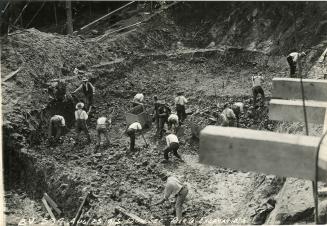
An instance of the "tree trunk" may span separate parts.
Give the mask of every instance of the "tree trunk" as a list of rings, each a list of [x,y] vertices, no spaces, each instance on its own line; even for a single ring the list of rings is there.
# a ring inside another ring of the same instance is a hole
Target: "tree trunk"
[[[72,35],[73,33],[73,28],[72,17],[71,2],[70,0],[66,0],[66,10],[67,24],[66,22],[67,28],[67,34]]]

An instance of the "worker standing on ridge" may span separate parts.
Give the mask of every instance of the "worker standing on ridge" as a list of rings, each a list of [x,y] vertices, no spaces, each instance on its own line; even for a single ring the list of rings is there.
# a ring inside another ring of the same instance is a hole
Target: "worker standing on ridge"
[[[236,117],[236,127],[240,126],[239,125],[239,119],[242,112],[243,114],[244,110],[244,104],[241,102],[235,102],[232,106],[231,108],[233,111]]]
[[[89,80],[85,77],[82,80],[82,84],[74,91],[71,93],[73,94],[81,90],[82,90],[85,96],[86,100],[86,104],[88,108],[88,110],[87,114],[90,114],[93,104],[93,97],[95,93],[95,88]]]
[[[140,123],[139,122],[135,122],[133,123],[127,128],[126,133],[130,138],[130,152],[133,152],[135,149],[135,143],[136,135],[137,133],[142,131],[142,127]]]
[[[230,107],[229,103],[225,103],[224,105],[224,109],[222,113],[221,114],[222,120],[223,118],[222,126],[234,126],[234,122],[236,118],[236,117],[233,111]]]
[[[65,120],[63,116],[59,115],[55,115],[51,117],[49,127],[49,141],[51,145],[52,143],[53,142],[58,142],[63,132],[63,130],[65,126]],[[51,138],[55,137],[54,138],[54,139]]]
[[[176,110],[179,120],[179,124],[181,125],[184,121],[186,117],[185,104],[188,103],[187,99],[183,96],[183,92],[177,92],[177,97],[175,99]]]
[[[156,128],[156,136],[158,139],[160,131],[159,128],[160,128],[159,125],[159,111],[160,103],[157,96],[155,95],[153,98],[154,103],[153,114],[153,121],[155,122]]]
[[[263,73],[258,73],[257,75],[253,75],[251,78],[252,82],[252,88],[253,98],[253,102],[254,108],[256,105],[256,101],[258,94],[261,94],[261,98],[264,105],[265,101],[265,95],[261,85],[264,80],[262,74]]]
[[[182,219],[182,207],[188,193],[188,188],[186,184],[184,184],[174,176],[161,175],[161,177],[162,181],[166,181],[166,182],[163,199],[156,203],[151,206],[153,206],[161,204],[169,200],[170,197],[174,197],[176,198],[175,205],[177,221],[177,224],[181,223]]]
[[[177,152],[177,151],[179,148],[179,141],[176,135],[172,133],[170,133],[170,134],[166,136],[166,140],[167,146],[164,150],[164,156],[165,160],[161,162],[164,163],[168,163],[169,159],[169,155],[167,155],[171,152],[182,162],[184,162],[181,157]]]
[[[296,78],[295,71],[296,73],[296,68],[297,64],[299,64],[302,57],[306,56],[305,52],[303,52],[299,53],[294,51],[295,52],[291,52],[287,57],[287,61],[290,67],[290,77],[292,78]]]
[[[80,133],[82,130],[86,134],[88,141],[88,143],[91,143],[91,140],[89,132],[87,126],[86,121],[88,118],[88,114],[87,114],[84,109],[83,111],[84,105],[83,103],[78,103],[76,106],[75,116],[76,122],[76,129],[77,135],[76,139],[78,144],[79,140]]]
[[[144,97],[145,96],[141,93],[137,93],[134,97],[132,103],[133,101],[133,107],[140,105],[143,105]]]
[[[177,114],[173,113],[168,117],[168,129],[174,132],[175,133],[177,132],[177,128],[179,124],[179,122]]]
[[[104,135],[106,139],[107,145],[111,144],[110,143],[108,131],[111,126],[111,119],[106,117],[101,117],[97,119],[97,124],[96,128],[97,132],[97,141],[96,148],[97,150],[100,146],[101,140],[101,135]]]
[[[159,139],[161,139],[164,133],[164,127],[165,123],[168,123],[168,118],[171,112],[170,108],[167,106],[164,100],[160,101],[159,102],[160,105],[158,110],[159,124]]]

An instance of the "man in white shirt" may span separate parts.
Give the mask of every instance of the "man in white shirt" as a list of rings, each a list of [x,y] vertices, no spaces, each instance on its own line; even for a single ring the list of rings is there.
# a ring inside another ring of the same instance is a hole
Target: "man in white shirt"
[[[177,114],[172,113],[168,118],[168,129],[173,131],[175,133],[177,132],[177,128],[179,124],[179,122]]]
[[[221,114],[222,120],[223,118],[222,126],[234,126],[234,122],[236,118],[236,117],[232,109],[230,108],[229,103],[225,103],[227,104],[224,104],[224,109],[222,113]]]
[[[84,106],[84,104],[80,102],[76,105],[75,118],[76,122],[76,126],[77,138],[76,139],[78,143],[79,141],[80,132],[82,131],[86,134],[88,141],[89,144],[91,141],[90,135],[87,126],[86,121],[88,118],[88,114],[83,110]]]
[[[131,124],[126,131],[126,133],[130,138],[130,150],[131,152],[135,150],[135,144],[136,134],[137,132],[141,132],[142,128],[141,124],[139,122],[135,122]]]
[[[164,202],[169,200],[170,197],[174,197],[176,198],[175,207],[176,211],[177,223],[180,223],[182,220],[182,206],[186,199],[187,193],[188,195],[188,189],[186,184],[181,183],[175,176],[171,176],[167,177],[166,175],[161,177],[163,181],[167,180],[165,188],[164,195],[163,199],[152,205],[158,205]]]
[[[137,93],[134,97],[132,103],[133,101],[133,107],[137,106],[138,105],[143,104],[144,99],[144,95],[141,93]]]
[[[167,163],[169,159],[169,155],[168,155],[171,151],[180,161],[184,162],[181,157],[177,152],[177,151],[179,148],[179,141],[176,135],[172,133],[167,136],[166,135],[166,140],[167,146],[164,150],[164,156],[165,160],[161,163]]]
[[[256,101],[258,94],[261,94],[261,97],[263,104],[265,100],[265,95],[263,90],[262,88],[262,84],[264,80],[261,73],[257,75],[254,75],[251,77],[252,81],[252,85],[253,101],[255,107],[256,105]]]
[[[96,128],[97,132],[97,140],[96,149],[100,147],[101,139],[101,135],[104,135],[106,139],[108,145],[109,144],[110,144],[108,132],[109,127],[110,129],[111,123],[111,119],[106,117],[101,117],[97,119],[97,124]]]
[[[175,99],[176,110],[179,120],[180,120],[179,122],[180,126],[184,121],[186,117],[185,106],[186,103],[188,103],[187,99],[183,96],[183,92],[179,92],[178,91],[177,96]]]
[[[302,57],[306,56],[305,52],[297,53],[299,52],[292,52],[287,56],[287,60],[290,67],[290,76],[291,78],[295,78],[296,67]]]
[[[65,120],[63,116],[59,115],[55,115],[51,117],[49,127],[49,139],[50,143],[52,143],[52,139],[54,136],[54,141],[57,142],[60,138],[62,134],[63,130],[63,129],[65,126]]]

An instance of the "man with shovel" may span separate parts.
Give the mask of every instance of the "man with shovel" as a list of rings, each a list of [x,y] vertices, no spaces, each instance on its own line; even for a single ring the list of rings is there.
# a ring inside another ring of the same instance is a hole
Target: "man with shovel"
[[[140,123],[139,122],[135,122],[133,123],[127,128],[126,133],[130,138],[130,152],[133,152],[135,149],[135,144],[136,134],[141,133],[142,129],[142,127]],[[142,133],[141,135],[143,138],[146,144],[147,147],[148,145]]]
[[[167,146],[164,150],[164,158],[166,159],[161,162],[164,163],[168,163],[169,161],[169,153],[172,152],[174,156],[175,156],[182,162],[184,162],[181,157],[177,152],[177,151],[179,148],[179,141],[177,137],[174,133],[170,133],[167,137],[166,135],[166,140]]]

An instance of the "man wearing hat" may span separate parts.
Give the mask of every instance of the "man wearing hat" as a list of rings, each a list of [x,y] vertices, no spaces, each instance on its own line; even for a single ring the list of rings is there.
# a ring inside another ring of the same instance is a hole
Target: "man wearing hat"
[[[165,123],[168,123],[168,118],[171,112],[170,108],[169,108],[164,100],[163,100],[159,101],[159,103],[160,105],[158,109],[159,125],[159,139],[161,139],[163,135],[164,131],[164,127]]]
[[[305,56],[306,56],[305,52],[303,52],[299,53],[294,51],[295,52],[291,52],[287,57],[287,61],[290,67],[290,76],[291,78],[295,78],[296,76],[295,77],[296,67],[299,62],[300,63],[301,58]]]
[[[222,120],[223,118],[222,126],[234,126],[234,123],[236,119],[236,117],[233,111],[230,107],[229,103],[225,103],[224,105],[224,109],[222,113],[221,114]]]
[[[165,161],[164,159],[163,163],[167,163],[169,159],[169,153],[172,152],[174,156],[176,156],[180,161],[184,162],[181,157],[177,152],[179,148],[179,141],[177,137],[174,133],[171,132],[170,134],[166,136],[166,142],[167,146],[164,150],[164,155]]]
[[[80,102],[76,105],[76,109],[75,113],[76,127],[77,137],[76,139],[78,143],[79,141],[80,132],[82,131],[86,134],[88,141],[89,144],[91,141],[90,135],[87,126],[86,121],[88,118],[88,114],[83,110],[84,106],[84,104]]]
[[[181,125],[184,121],[186,117],[185,106],[185,105],[188,101],[187,100],[183,95],[183,92],[177,92],[177,97],[175,99],[176,110],[179,120],[179,124]]]
[[[82,90],[85,96],[86,100],[86,104],[88,107],[89,108],[88,113],[90,113],[93,103],[93,96],[95,93],[95,89],[93,85],[88,80],[85,76],[82,80],[82,84],[74,91],[72,92],[73,94],[81,90]]]
[[[141,124],[139,122],[135,122],[131,124],[130,124],[126,131],[126,133],[130,138],[130,150],[132,153],[135,149],[135,144],[136,134],[137,132],[141,132],[142,128]]]
[[[167,174],[163,174],[161,175],[160,176],[162,181],[166,181],[166,183],[164,193],[164,197],[158,202],[151,205],[153,206],[158,205],[164,203],[164,202],[169,200],[170,197],[174,197],[176,198],[175,205],[177,221],[177,223],[181,223],[182,219],[182,207],[185,201],[189,191],[187,185],[181,182],[177,177],[173,176],[168,176]]]
[[[254,108],[256,105],[256,101],[258,94],[261,94],[261,97],[263,104],[265,100],[265,96],[264,91],[262,87],[262,84],[264,81],[262,74],[263,73],[258,73],[257,75],[253,75],[251,78],[252,82],[252,88],[253,98],[253,102]]]

